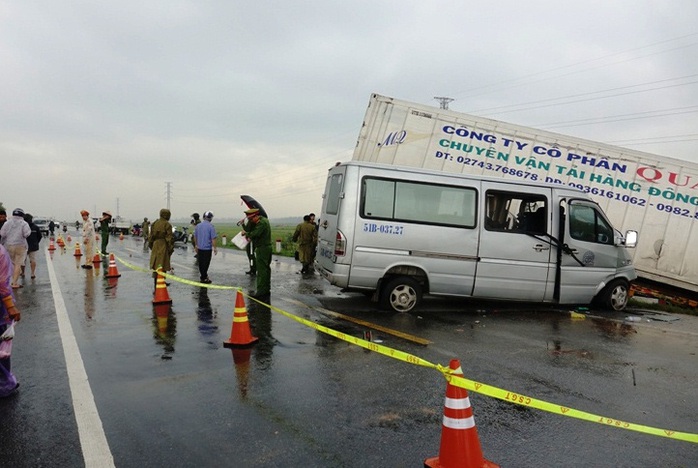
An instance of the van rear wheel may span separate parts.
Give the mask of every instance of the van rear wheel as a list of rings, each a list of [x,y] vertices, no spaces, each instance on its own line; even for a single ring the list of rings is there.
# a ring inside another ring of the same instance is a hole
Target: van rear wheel
[[[404,276],[399,276],[388,281],[382,289],[381,298],[381,304],[383,308],[390,309],[396,312],[407,312],[415,308],[421,301],[422,292],[421,287],[417,281],[410,277]]]
[[[627,281],[620,279],[611,282],[599,295],[597,299],[597,304],[609,310],[620,311],[626,308],[629,298],[629,285]]]

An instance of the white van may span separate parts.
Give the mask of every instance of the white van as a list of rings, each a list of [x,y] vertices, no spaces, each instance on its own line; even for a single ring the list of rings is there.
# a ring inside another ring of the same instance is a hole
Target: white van
[[[332,284],[348,290],[369,293],[387,309],[405,312],[417,307],[424,293],[432,295],[565,304],[594,304],[620,311],[627,305],[629,285],[637,276],[625,247],[635,247],[638,232],[628,231],[624,237],[612,227],[603,211],[582,191],[564,186],[448,173],[360,162],[339,163],[329,170],[319,225],[319,239],[316,263],[321,274]]]

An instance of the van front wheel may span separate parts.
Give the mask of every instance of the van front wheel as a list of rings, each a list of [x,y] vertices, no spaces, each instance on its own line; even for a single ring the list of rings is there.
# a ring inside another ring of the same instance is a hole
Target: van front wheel
[[[599,295],[597,299],[597,304],[609,310],[620,311],[626,307],[629,299],[629,286],[628,282],[619,279],[611,282]]]
[[[422,291],[419,283],[412,278],[405,276],[401,276],[390,279],[382,289],[381,300],[381,306],[387,309],[391,309],[396,312],[407,312],[413,309],[420,303]]]

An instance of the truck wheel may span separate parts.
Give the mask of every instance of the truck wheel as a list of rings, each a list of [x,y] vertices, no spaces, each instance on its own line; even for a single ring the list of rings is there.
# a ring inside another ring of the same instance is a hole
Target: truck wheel
[[[405,276],[401,276],[390,279],[382,289],[381,298],[381,306],[387,309],[391,309],[396,312],[407,312],[413,309],[420,303],[422,291],[419,283],[412,278]]]
[[[628,303],[629,297],[628,293],[629,289],[629,285],[627,281],[620,279],[611,282],[599,295],[597,302],[597,304],[609,310],[620,311],[624,309]]]

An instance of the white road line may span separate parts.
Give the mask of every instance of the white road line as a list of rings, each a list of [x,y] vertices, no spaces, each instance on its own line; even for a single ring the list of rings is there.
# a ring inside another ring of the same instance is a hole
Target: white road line
[[[73,404],[84,461],[87,468],[98,467],[115,467],[113,457],[110,450],[97,409],[85,369],[70,322],[67,311],[48,250],[46,250],[47,269],[49,274],[59,329],[67,370]]]

